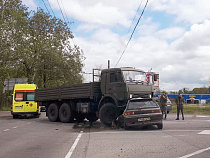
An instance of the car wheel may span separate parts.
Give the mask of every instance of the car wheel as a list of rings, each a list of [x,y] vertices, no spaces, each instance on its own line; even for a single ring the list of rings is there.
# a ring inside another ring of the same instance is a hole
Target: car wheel
[[[124,123],[124,126],[125,130],[129,130],[131,128],[125,124],[127,123]]]
[[[114,105],[111,103],[107,103],[103,105],[100,110],[99,114],[100,120],[104,125],[111,126],[112,122],[116,119],[117,115],[116,117],[117,112],[115,111],[117,111],[115,105]]]
[[[162,123],[157,125],[158,129],[162,129],[163,128],[163,124]]]
[[[64,123],[71,122],[72,122],[74,117],[71,108],[70,110],[70,105],[66,103],[63,103],[60,108],[59,111],[59,115],[60,121]]]
[[[59,112],[58,108],[59,110],[58,106],[59,105],[57,105],[53,103],[49,105],[51,106],[48,107],[48,112],[47,110],[48,115],[48,119],[52,122],[55,122],[59,120]]]

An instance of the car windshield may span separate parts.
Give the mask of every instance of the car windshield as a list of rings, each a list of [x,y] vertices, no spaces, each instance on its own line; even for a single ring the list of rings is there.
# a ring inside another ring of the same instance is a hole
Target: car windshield
[[[126,82],[147,82],[147,80],[146,73],[141,71],[122,71],[123,73],[124,78]]]
[[[138,99],[136,100],[131,100],[128,105],[127,109],[136,109],[147,108],[151,108],[158,107],[158,105],[152,100],[148,100],[150,99],[146,100],[145,99],[143,100]]]

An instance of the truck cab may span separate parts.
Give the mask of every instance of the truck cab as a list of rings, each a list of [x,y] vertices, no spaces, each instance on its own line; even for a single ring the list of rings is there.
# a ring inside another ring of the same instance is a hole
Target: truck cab
[[[34,84],[15,84],[13,91],[12,97],[11,112],[12,116],[13,114],[13,118],[17,118],[22,115],[34,115],[35,117],[39,117],[40,113],[40,109],[38,103],[34,101],[35,91],[36,88],[37,90],[37,86]]]
[[[127,67],[125,68],[115,68],[105,69],[101,71],[101,87],[102,97],[99,103],[99,115],[101,122],[105,124],[110,126],[111,122],[124,111],[126,105],[128,100],[132,98],[149,98],[153,97],[154,91],[154,84],[148,81],[146,74],[144,71],[138,69]]]

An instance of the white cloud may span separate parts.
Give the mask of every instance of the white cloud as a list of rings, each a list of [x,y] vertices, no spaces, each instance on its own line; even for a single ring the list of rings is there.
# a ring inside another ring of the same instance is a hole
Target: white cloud
[[[173,71],[174,67],[171,65],[167,65],[166,67],[162,68],[162,71],[167,73],[168,72]]]
[[[32,10],[36,10],[37,9],[37,5],[34,1],[36,0],[22,0],[22,3],[31,8],[29,9]]]
[[[210,17],[209,11],[210,1],[202,0],[158,0],[160,1],[155,0],[151,0],[149,4],[149,5],[151,8],[151,9],[168,13],[176,16],[176,21],[179,22],[188,22],[192,24],[197,23],[203,22],[205,19],[209,19]]]
[[[184,88],[188,88],[192,89],[195,87],[209,86],[208,80],[210,79],[210,30],[210,17],[209,10],[210,2],[203,0],[186,0],[182,1],[178,0],[150,0],[148,6],[134,35],[122,57],[117,67],[131,66],[147,71],[151,69],[156,72],[160,72],[160,88],[167,90],[178,90]],[[136,0],[129,1],[125,0],[87,0],[89,1],[79,0],[75,1],[71,0],[62,0],[67,16],[80,24],[75,30],[76,34],[75,41],[83,50],[86,58],[84,70],[87,72],[92,72],[92,68],[98,67],[107,68],[107,61],[111,60],[111,66],[114,67],[121,55],[125,47],[130,36],[130,34],[125,38],[126,35],[140,2]],[[158,11],[165,15],[169,15],[171,19],[164,21],[159,20],[157,16],[153,16],[153,11]],[[49,0],[53,9],[59,11],[57,0]],[[143,0],[141,9],[147,1]],[[132,29],[136,26],[134,23]],[[91,79],[92,77],[85,77]]]
[[[165,40],[173,40],[179,38],[182,34],[183,36],[183,34],[185,30],[183,28],[179,27],[170,27],[172,28],[167,28],[156,32],[156,36],[157,36],[162,39]]]
[[[190,29],[190,31],[186,32],[183,37],[179,39],[175,42],[174,43],[178,49],[180,49],[184,51],[192,51],[197,49],[201,46],[209,46],[210,40],[210,34],[209,30],[210,26],[210,20],[205,20],[204,23],[200,24],[193,24]]]
[[[71,0],[63,0],[62,2],[64,6],[68,6],[68,10],[67,7],[65,8],[67,15],[71,18],[73,18],[79,20],[79,21],[91,24],[91,23],[95,24],[99,25],[97,24],[108,26],[113,26],[117,24],[119,24],[123,26],[129,27],[129,26],[131,22],[129,18],[135,14],[135,10],[133,10],[133,6],[135,5],[137,1],[132,2],[134,3],[129,3],[128,4],[126,0],[119,1],[113,2],[115,1],[105,0],[100,1],[96,0],[91,0],[87,1],[79,0],[75,1]],[[50,2],[55,9],[59,10],[59,7],[56,0],[50,0]]]

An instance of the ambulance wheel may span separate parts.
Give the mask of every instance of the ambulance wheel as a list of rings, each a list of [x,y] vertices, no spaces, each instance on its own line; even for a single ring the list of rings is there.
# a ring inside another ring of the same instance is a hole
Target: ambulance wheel
[[[59,113],[58,106],[56,104],[52,103],[53,104],[49,104],[51,105],[49,106],[47,111],[48,115],[48,119],[52,122],[55,122],[59,120],[59,116],[58,118]]]
[[[19,116],[18,115],[14,115],[13,113],[13,119],[17,119]]]
[[[111,126],[113,121],[117,118],[117,110],[115,106],[116,105],[114,105],[111,103],[105,103],[101,108],[99,114],[100,120],[103,124],[107,126]]]
[[[73,114],[72,110],[70,109],[70,105],[66,103],[63,103],[60,108],[59,111],[59,115],[60,121],[64,123],[71,122],[72,122],[74,117]]]
[[[35,118],[39,118],[40,115],[39,114],[35,114],[34,116]]]

